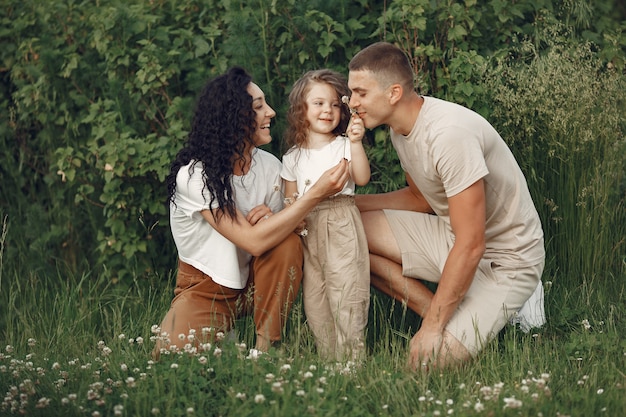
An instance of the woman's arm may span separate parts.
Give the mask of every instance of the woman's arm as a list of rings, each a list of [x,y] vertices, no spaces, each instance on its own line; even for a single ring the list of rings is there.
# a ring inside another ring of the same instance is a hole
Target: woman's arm
[[[239,210],[235,219],[223,215],[215,220],[210,210],[203,210],[201,214],[217,231],[240,248],[248,252],[254,256],[258,256],[275,246],[287,237],[305,218],[308,213],[322,200],[339,192],[345,184],[349,175],[348,163],[344,159],[336,166],[326,171],[314,185],[302,196],[296,200],[288,207],[264,220],[251,225]]]

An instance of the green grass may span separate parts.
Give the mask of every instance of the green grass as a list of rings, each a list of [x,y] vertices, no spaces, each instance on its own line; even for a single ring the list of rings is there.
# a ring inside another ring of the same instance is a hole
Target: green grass
[[[303,322],[301,302],[293,308],[284,345],[256,358],[250,356],[253,334],[250,320],[241,320],[237,327],[240,339],[216,343],[203,352],[166,354],[157,364],[149,356],[155,340],[150,328],[160,320],[170,300],[172,277],[156,277],[136,282],[128,289],[107,285],[107,281],[86,275],[74,278],[61,273],[51,278],[26,277],[4,272],[1,310],[3,347],[0,356],[0,390],[3,394],[0,415],[102,415],[217,415],[230,416],[373,415],[519,415],[618,416],[626,411],[625,393],[626,343],[623,338],[624,309],[622,288],[599,288],[590,296],[581,288],[566,294],[570,304],[586,304],[589,297],[608,303],[604,309],[587,312],[586,321],[571,322],[568,328],[548,326],[527,335],[510,326],[475,360],[461,368],[428,374],[414,374],[405,367],[407,342],[417,323],[417,317],[378,293],[373,293],[371,322],[376,328],[368,340],[369,354],[366,362],[358,366],[321,362],[314,351],[312,340]],[[547,293],[548,302],[556,303],[552,288]]]

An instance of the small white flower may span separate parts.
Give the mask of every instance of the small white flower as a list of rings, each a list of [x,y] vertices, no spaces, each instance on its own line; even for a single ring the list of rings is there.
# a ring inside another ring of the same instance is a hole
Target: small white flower
[[[258,357],[262,355],[262,351],[252,348],[253,349],[250,349],[247,359],[251,359],[254,360],[258,359]]]
[[[264,402],[265,400],[265,398],[263,394],[257,394],[254,399],[255,403],[260,404]]]

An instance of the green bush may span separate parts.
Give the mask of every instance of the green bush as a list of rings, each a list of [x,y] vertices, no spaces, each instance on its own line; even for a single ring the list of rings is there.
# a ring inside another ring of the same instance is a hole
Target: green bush
[[[263,0],[121,1],[68,1],[6,0],[0,14],[0,102],[0,171],[2,176],[0,214],[8,216],[9,228],[5,258],[16,260],[12,268],[41,272],[63,267],[75,272],[94,266],[113,281],[128,282],[130,276],[174,267],[175,249],[169,234],[163,182],[171,161],[184,140],[197,93],[206,80],[233,65],[245,66],[264,90],[278,113],[274,142],[267,148],[278,156],[284,150],[280,138],[284,125],[288,93],[293,82],[307,70],[326,66],[346,73],[347,62],[360,48],[378,39],[397,43],[408,53],[418,73],[417,85],[424,93],[456,101],[487,115],[493,110],[481,80],[492,58],[510,56],[518,39],[533,44],[540,54],[546,47],[541,28],[563,21],[572,30],[568,35],[558,34],[566,42],[594,41],[592,54],[621,72],[624,68],[625,24],[613,14],[622,9],[576,1],[526,0],[512,3],[499,0],[439,2],[408,0],[372,3],[362,0],[327,1]],[[388,191],[404,185],[404,179],[384,128],[368,133],[373,180],[362,192]]]

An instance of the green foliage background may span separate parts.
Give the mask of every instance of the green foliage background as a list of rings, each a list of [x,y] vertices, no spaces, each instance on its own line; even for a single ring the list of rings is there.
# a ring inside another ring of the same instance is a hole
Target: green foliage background
[[[185,137],[197,93],[206,80],[237,64],[249,69],[279,114],[269,150],[280,156],[287,96],[293,82],[308,69],[327,67],[347,73],[347,62],[359,49],[379,39],[396,43],[408,53],[417,71],[416,86],[421,92],[458,102],[478,111],[493,122],[513,148],[525,170],[547,233],[549,254],[548,277],[567,272],[572,262],[585,256],[585,245],[602,244],[605,256],[591,264],[613,276],[624,276],[624,164],[624,73],[626,13],[621,2],[589,2],[577,0],[463,1],[399,0],[395,1],[197,0],[67,1],[4,0],[0,12],[0,214],[9,224],[4,255],[16,273],[90,270],[128,286],[132,278],[170,270],[175,266],[175,248],[169,234],[164,183],[170,163]],[[389,191],[405,184],[384,128],[368,133],[373,179],[361,192]],[[571,102],[577,90],[561,99],[553,94],[564,82],[585,93],[583,102]],[[571,68],[573,72],[560,79],[560,68]],[[599,123],[606,127],[602,132],[588,130]],[[563,111],[561,121],[554,124],[556,111]],[[611,235],[600,233],[616,225]],[[572,145],[571,138],[587,135]],[[548,64],[562,59],[563,66]],[[546,66],[556,72],[546,76]],[[598,244],[597,233],[606,237]]]

